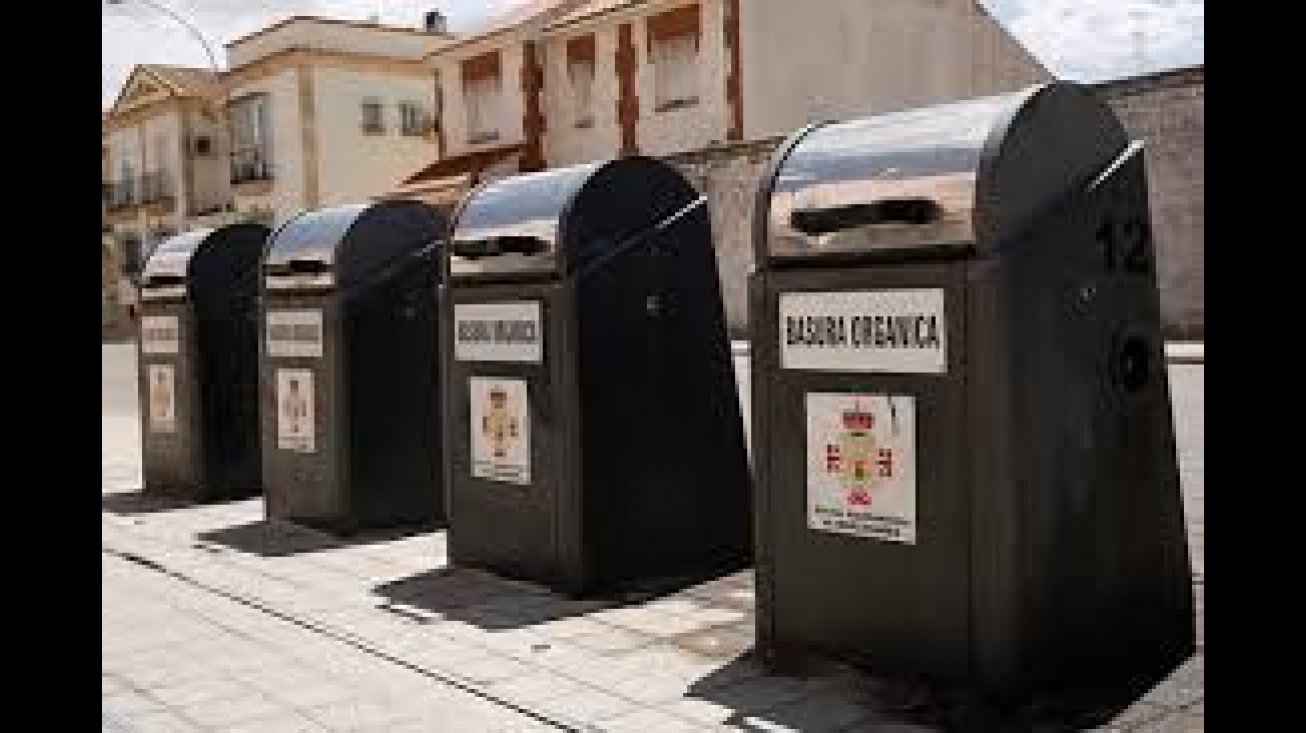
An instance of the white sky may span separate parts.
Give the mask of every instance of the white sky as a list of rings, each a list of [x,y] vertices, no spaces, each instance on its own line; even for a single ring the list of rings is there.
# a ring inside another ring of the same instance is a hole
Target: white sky
[[[204,46],[178,22],[148,4],[164,4],[192,22],[207,37],[220,62],[224,62],[222,43],[290,15],[301,14],[358,19],[376,16],[388,24],[420,26],[424,11],[437,8],[447,16],[451,32],[472,30],[521,0],[123,0],[117,5],[103,4],[102,11],[102,108],[108,108],[133,64],[154,63],[208,67]],[[1204,0],[980,0],[1052,72],[1064,78],[1091,81],[1204,62]],[[806,0],[813,6],[821,0]]]

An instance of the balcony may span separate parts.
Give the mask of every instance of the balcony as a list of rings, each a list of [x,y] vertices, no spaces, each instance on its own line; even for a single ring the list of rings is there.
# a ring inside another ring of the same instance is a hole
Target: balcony
[[[234,152],[231,157],[231,183],[235,185],[251,183],[267,183],[273,179],[271,164],[265,151],[258,149],[251,149]]]
[[[137,203],[135,179],[124,179],[119,181],[107,182],[102,185],[104,205],[107,212],[115,212],[133,208]]]
[[[140,177],[137,191],[139,198],[139,203],[143,205],[160,204],[165,204],[173,202],[173,194],[170,180],[165,174],[158,172],[144,174]]]
[[[165,210],[175,201],[170,178],[164,172],[151,172],[139,176],[103,183],[102,190],[105,212],[110,213],[129,211],[140,207],[161,208]]]

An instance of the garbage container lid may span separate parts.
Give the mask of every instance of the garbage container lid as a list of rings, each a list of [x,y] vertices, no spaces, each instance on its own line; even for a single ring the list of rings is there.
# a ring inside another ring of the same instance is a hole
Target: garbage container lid
[[[301,213],[284,223],[273,235],[264,260],[264,269],[267,274],[324,276],[330,283],[330,273],[335,263],[337,250],[349,229],[369,204],[351,204]]]
[[[141,277],[141,288],[157,287],[168,285],[184,285],[186,280],[190,263],[202,244],[216,230],[212,228],[201,228],[176,235],[165,240],[158,245],[146,261]]]
[[[483,183],[467,195],[455,215],[455,225],[449,249],[449,267],[452,274],[484,274],[500,272],[551,272],[558,266],[559,228],[568,206],[581,188],[602,163],[593,163],[518,175]]]
[[[1129,145],[1129,137],[1108,106],[1084,87],[1070,82],[1053,82],[1010,93],[888,113],[840,123],[811,125],[792,136],[773,156],[772,173],[759,192],[758,225],[764,228],[757,240],[759,260],[929,248],[968,251],[999,247],[1043,210],[1108,166]]]
[[[468,194],[456,214],[447,260],[451,277],[519,273],[564,272],[573,276],[592,263],[646,240],[701,205],[704,199],[677,168],[666,161],[646,156],[629,156],[536,173],[529,173],[485,183]]]
[[[286,289],[343,285],[364,280],[404,256],[435,243],[445,235],[446,220],[439,210],[421,201],[404,199],[388,199],[377,201],[343,205],[302,212],[289,220],[272,234],[263,265],[266,286],[273,289]]]

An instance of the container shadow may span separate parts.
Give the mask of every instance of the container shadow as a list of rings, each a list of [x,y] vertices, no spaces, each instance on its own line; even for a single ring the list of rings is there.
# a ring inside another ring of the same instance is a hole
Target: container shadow
[[[505,630],[523,628],[602,610],[647,602],[672,592],[680,586],[666,582],[577,598],[554,592],[541,585],[500,576],[476,568],[444,567],[420,573],[376,586],[371,591],[391,603],[438,614],[448,619],[462,621],[485,630]]]
[[[1079,731],[1108,726],[1150,689],[1147,681],[1131,680],[1110,685],[1080,688],[1071,693],[1051,693],[1018,703],[1005,703],[980,697],[961,687],[911,679],[881,677],[826,659],[810,657],[791,672],[783,675],[768,672],[755,649],[751,649],[693,684],[687,692],[687,697],[709,701],[736,711],[722,724],[750,730],[853,731],[938,731],[974,733]]]
[[[138,488],[134,490],[123,490],[102,494],[102,511],[125,516],[159,513],[203,506],[209,506],[245,501],[258,497],[257,495],[198,501],[189,500],[146,492]]]
[[[357,545],[389,542],[429,532],[436,528],[432,525],[406,525],[402,527],[362,530],[346,534],[335,533],[283,520],[266,519],[204,532],[198,535],[199,541],[220,545],[240,552],[267,557],[280,557],[336,549]]]

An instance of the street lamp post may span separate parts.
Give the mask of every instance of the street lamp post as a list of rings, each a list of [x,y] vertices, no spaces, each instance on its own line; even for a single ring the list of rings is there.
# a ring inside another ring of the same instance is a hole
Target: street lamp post
[[[134,1],[164,13],[188,30],[202,45],[208,57],[212,70],[217,71],[221,70],[212,46],[196,26],[171,8],[167,6],[152,0],[134,0]],[[125,0],[104,0],[109,5],[125,5]]]

